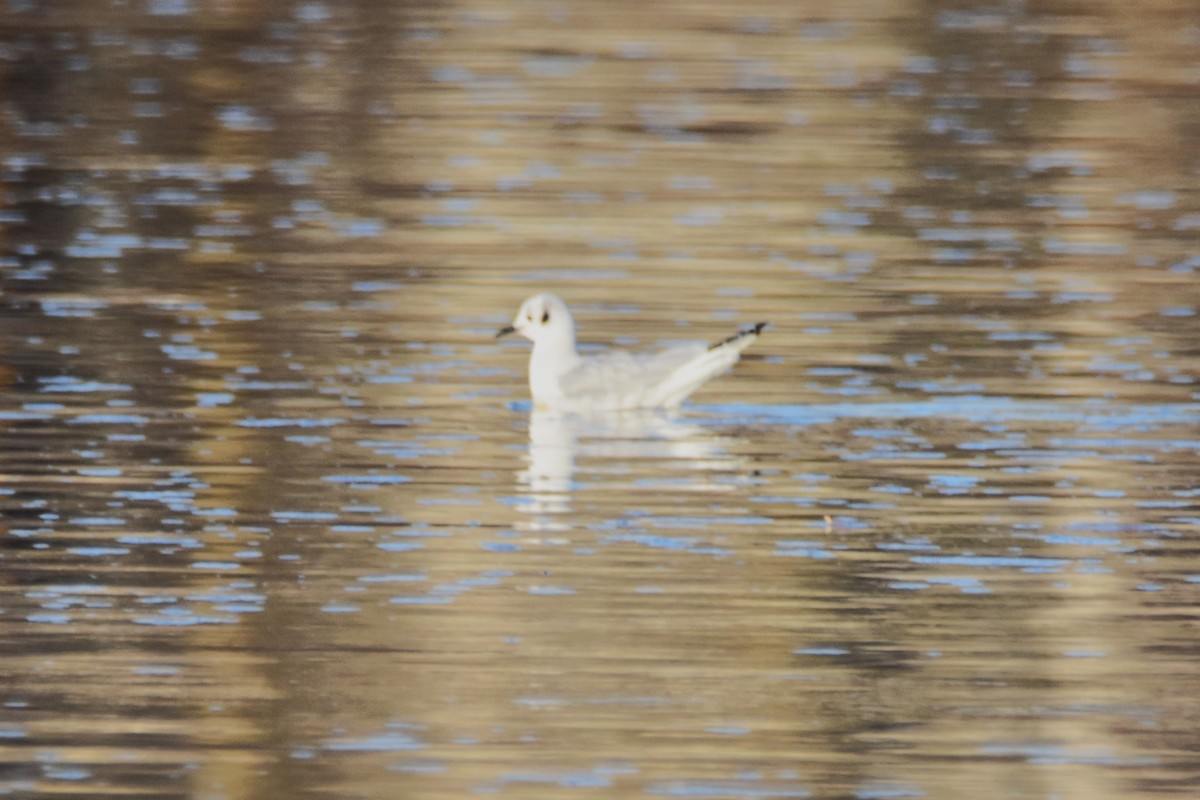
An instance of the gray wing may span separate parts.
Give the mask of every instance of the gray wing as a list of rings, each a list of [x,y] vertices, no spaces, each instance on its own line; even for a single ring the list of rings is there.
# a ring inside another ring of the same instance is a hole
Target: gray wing
[[[679,343],[655,352],[634,354],[624,351],[612,351],[585,358],[580,366],[562,378],[561,384],[566,396],[579,398],[588,397],[601,402],[614,402],[616,398],[624,398],[615,405],[638,405],[678,368],[702,354],[708,349],[704,343]]]

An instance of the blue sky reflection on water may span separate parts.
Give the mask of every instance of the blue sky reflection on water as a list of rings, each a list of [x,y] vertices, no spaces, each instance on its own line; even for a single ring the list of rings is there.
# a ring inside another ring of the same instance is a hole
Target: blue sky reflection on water
[[[1200,39],[1178,0],[1139,5],[1136,25],[1117,7],[878,8],[754,2],[492,4],[155,2],[92,5],[22,0],[0,10],[0,360],[1,548],[0,792],[27,797],[136,793],[165,797],[662,797],[1159,797],[1188,791],[1194,771],[1197,472],[1197,158],[1193,135]],[[772,322],[745,360],[678,414],[583,420],[532,414],[525,385],[526,343],[492,339],[522,298],[542,287],[560,292],[576,310],[584,349],[723,337],[746,322]]]

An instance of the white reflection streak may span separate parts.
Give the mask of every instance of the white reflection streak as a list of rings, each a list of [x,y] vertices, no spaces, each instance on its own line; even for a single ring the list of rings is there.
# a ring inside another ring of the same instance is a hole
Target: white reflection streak
[[[553,516],[570,511],[570,492],[579,432],[576,418],[563,414],[533,411],[529,423],[529,451],[527,457],[528,466],[517,474],[517,482],[529,499],[523,509],[536,516],[530,527],[534,530],[560,530],[566,526],[560,522],[554,522]]]
[[[730,485],[713,480],[713,473],[733,471],[744,459],[730,456],[722,447],[721,440],[702,427],[674,420],[660,412],[627,413],[588,416],[548,411],[533,411],[530,416],[527,467],[517,472],[518,489],[528,501],[520,507],[532,516],[527,529],[535,531],[562,531],[570,526],[562,516],[571,511],[572,494],[580,487],[575,484],[576,460],[581,456],[606,463],[600,471],[605,474],[629,474],[629,469],[614,470],[612,465],[635,461],[665,467],[659,476],[673,480],[681,477],[677,471],[682,465],[693,480],[683,485],[673,485],[673,489],[691,491],[727,491]]]

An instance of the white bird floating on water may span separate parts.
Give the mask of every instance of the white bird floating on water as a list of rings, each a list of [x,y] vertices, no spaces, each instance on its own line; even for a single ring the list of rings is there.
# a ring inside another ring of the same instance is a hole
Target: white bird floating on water
[[[574,321],[565,302],[554,294],[540,293],[525,299],[511,325],[497,332],[497,339],[514,331],[534,343],[529,363],[529,384],[535,408],[541,410],[584,412],[674,408],[707,381],[730,368],[739,358],[741,352],[756,339],[767,323],[761,322],[711,346],[700,343],[683,343],[670,346],[658,352],[642,354],[614,351],[586,357],[577,353]]]

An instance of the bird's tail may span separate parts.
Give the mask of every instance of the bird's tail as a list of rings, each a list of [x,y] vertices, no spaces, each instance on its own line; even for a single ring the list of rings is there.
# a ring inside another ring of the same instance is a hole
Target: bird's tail
[[[744,329],[725,339],[710,346],[709,351],[713,351],[728,347],[735,347],[738,353],[752,342],[768,324],[767,322],[758,322],[751,327]]]
[[[705,351],[676,368],[657,390],[654,404],[669,407],[677,406],[704,383],[733,366],[738,360],[742,351],[752,343],[766,326],[767,322],[759,322],[751,327],[742,330],[726,339],[712,345]]]

